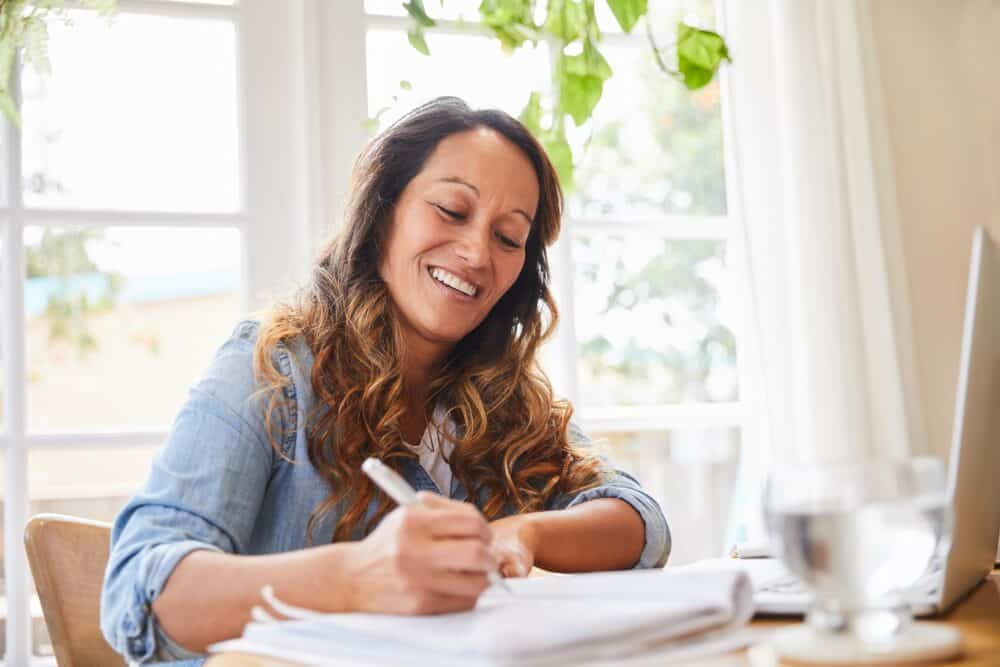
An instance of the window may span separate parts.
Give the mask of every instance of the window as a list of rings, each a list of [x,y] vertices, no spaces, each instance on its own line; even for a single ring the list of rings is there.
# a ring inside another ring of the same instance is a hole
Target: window
[[[76,10],[73,27],[51,26],[52,76],[40,81],[30,70],[21,74],[22,127],[0,126],[0,486],[4,508],[0,582],[0,653],[8,666],[51,661],[51,651],[27,572],[21,540],[23,523],[32,512],[56,511],[110,520],[142,479],[185,391],[244,312],[293,285],[334,215],[357,146],[417,103],[441,94],[457,94],[472,104],[520,112],[530,89],[547,90],[553,58],[547,43],[505,55],[477,24],[479,0],[448,0],[426,38],[433,57],[419,55],[405,38],[409,22],[399,0],[281,3],[265,0],[118,0],[119,14],[112,22]],[[592,124],[572,130],[579,186],[568,202],[563,238],[551,255],[561,314],[560,333],[547,352],[548,369],[596,442],[659,498],[672,522],[675,565],[720,550],[747,419],[741,400],[740,282],[733,249],[739,223],[727,200],[723,103],[717,84],[691,95],[655,70],[644,34],[622,35],[602,2],[596,3],[607,31],[603,49],[615,72]],[[676,17],[711,26],[715,20],[711,0],[656,2],[656,33],[667,42]]]
[[[0,442],[2,450],[5,567],[0,585],[0,653],[9,666],[49,660],[52,651],[23,555],[22,530],[29,514],[57,512],[110,521],[146,476],[152,458],[189,386],[247,308],[247,284],[257,264],[246,250],[253,235],[251,212],[244,202],[243,93],[240,84],[240,34],[243,8],[232,2],[118,1],[119,12],[111,21],[81,9],[71,12],[72,26],[53,19],[49,26],[52,75],[40,80],[29,67],[20,73],[22,127],[8,127],[2,144],[4,173],[0,214],[0,350],[3,361]]]
[[[692,94],[658,70],[641,25],[632,36],[622,34],[603,1],[595,5],[606,34],[601,48],[614,72],[591,122],[582,127],[568,126],[577,164],[577,188],[569,198],[561,247],[550,254],[561,315],[560,333],[547,352],[548,369],[558,391],[572,398],[583,426],[612,459],[637,476],[665,507],[674,535],[673,564],[720,554],[728,535],[728,519],[746,416],[740,398],[739,324],[743,300],[734,255],[739,228],[727,202],[722,99],[719,81]],[[366,60],[369,132],[381,129],[411,107],[441,94],[458,95],[475,107],[493,106],[518,115],[531,90],[548,91],[553,59],[549,45],[528,46],[506,55],[478,24],[478,2],[447,2],[439,12],[437,3],[426,5],[439,24],[425,33],[431,57],[421,55],[407,43],[408,17],[396,0],[365,0]],[[655,35],[666,44],[678,19],[712,28],[717,20],[712,0],[680,0],[650,4]]]

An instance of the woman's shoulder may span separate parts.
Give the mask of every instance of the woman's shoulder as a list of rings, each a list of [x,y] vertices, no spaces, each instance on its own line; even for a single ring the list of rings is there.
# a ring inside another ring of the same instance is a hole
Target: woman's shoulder
[[[270,353],[273,361],[283,374],[289,374],[291,369],[286,367],[289,362],[293,362],[301,368],[308,370],[313,362],[313,355],[302,336],[297,336],[293,338],[276,341]],[[223,347],[223,351],[230,346],[242,351],[245,355],[252,355],[263,331],[264,324],[258,319],[251,319],[247,318],[237,323]]]
[[[288,339],[275,341],[271,349],[264,352],[270,356],[272,367],[287,380],[286,394],[309,393],[309,380],[314,359],[312,352],[301,335]],[[254,361],[257,345],[264,330],[264,323],[257,319],[246,319],[237,323],[227,341],[221,346],[215,362],[229,366],[238,364],[247,375],[247,381],[256,386],[260,379],[254,371]]]

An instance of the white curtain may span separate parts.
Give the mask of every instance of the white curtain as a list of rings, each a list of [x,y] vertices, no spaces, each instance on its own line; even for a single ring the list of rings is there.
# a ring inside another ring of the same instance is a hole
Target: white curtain
[[[770,460],[843,458],[875,455],[896,458],[920,450],[924,431],[915,380],[912,337],[899,239],[892,169],[885,132],[878,70],[866,3],[856,0],[772,0],[767,3],[722,0],[722,27],[734,57],[725,79],[734,131],[728,144],[734,217],[745,222],[744,243],[753,302],[745,329],[751,343],[744,347],[758,381],[744,395],[761,420],[760,441],[752,444],[765,455],[747,457],[746,475],[759,480]]]

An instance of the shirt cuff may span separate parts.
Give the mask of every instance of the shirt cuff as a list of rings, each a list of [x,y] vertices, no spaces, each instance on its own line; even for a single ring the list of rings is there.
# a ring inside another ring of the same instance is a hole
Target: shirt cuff
[[[145,588],[135,591],[135,602],[123,619],[123,627],[126,644],[124,653],[130,664],[187,659],[204,658],[204,654],[192,652],[182,647],[168,637],[159,626],[152,609],[152,603],[159,595],[167,580],[183,557],[196,550],[222,551],[219,547],[203,542],[189,540],[160,545],[150,550],[144,557],[139,569],[137,580]]]
[[[601,486],[583,492],[576,496],[566,507],[569,508],[591,500],[603,498],[615,498],[626,502],[638,513],[644,524],[644,546],[639,559],[632,569],[662,568],[666,563],[671,549],[671,537],[668,525],[660,508],[654,500],[643,493],[638,493],[632,489],[615,486]]]

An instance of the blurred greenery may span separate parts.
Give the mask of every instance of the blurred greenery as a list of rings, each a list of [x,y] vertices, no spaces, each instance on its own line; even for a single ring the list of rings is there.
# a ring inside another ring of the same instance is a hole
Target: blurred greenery
[[[88,251],[88,245],[102,241],[105,233],[101,229],[85,228],[58,231],[45,227],[37,244],[25,246],[26,278],[49,278],[54,280],[55,287],[48,297],[43,317],[49,323],[49,341],[62,340],[72,345],[81,357],[97,351],[98,343],[90,328],[88,318],[113,309],[124,282],[124,277],[115,272],[101,272]],[[95,299],[91,299],[85,291],[73,285],[73,277],[98,272],[103,278],[103,292]]]
[[[31,65],[40,77],[46,77],[52,72],[48,54],[48,19],[60,20],[67,24],[71,24],[65,0],[0,0],[0,110],[8,120],[16,125],[20,125],[20,115],[13,94],[13,77],[18,58],[27,65]],[[117,9],[117,0],[76,0],[76,6],[97,11],[101,16],[112,17]]]
[[[598,323],[595,331],[578,327],[583,403],[594,405],[732,401],[738,397],[735,380],[736,342],[732,330],[720,318],[718,277],[725,268],[725,245],[719,241],[645,241],[619,236],[577,234],[573,247],[577,258],[577,319]],[[645,244],[646,258],[634,266],[629,261]],[[603,288],[599,298],[584,298]],[[659,315],[651,322],[650,313]]]
[[[600,401],[586,392],[615,392],[614,403],[729,401],[737,399],[735,335],[720,313],[720,278],[725,272],[725,243],[718,241],[663,241],[647,238],[648,251],[638,256],[627,237],[577,234],[574,239],[576,310],[589,306],[597,312],[581,313],[582,317],[600,316],[601,330],[588,332],[577,326],[584,402]],[[725,215],[727,211],[719,84],[717,80],[695,93],[656,82],[657,67],[648,51],[637,55],[634,51],[609,52],[612,66],[623,61],[632,67],[618,92],[627,90],[630,102],[616,114],[597,112],[577,174],[578,188],[569,196],[570,211],[578,218],[656,218],[668,214],[696,216]],[[611,342],[610,322],[634,322],[625,341]],[[648,331],[639,324],[653,308],[662,314],[661,330]],[[711,2],[698,2],[703,16],[711,16]],[[658,26],[676,20],[676,15],[660,15]]]
[[[602,98],[606,84],[615,74],[601,50],[602,30],[598,23],[595,0],[546,0],[544,11],[536,0],[482,0],[479,6],[479,19],[500,43],[504,51],[513,51],[526,43],[551,42],[558,53],[554,67],[552,99],[546,104],[544,95],[526,90],[529,100],[520,118],[543,144],[560,176],[563,188],[568,192],[575,189],[575,152],[567,137],[566,116],[579,128],[590,120]],[[663,73],[680,82],[689,90],[696,90],[710,84],[723,61],[731,61],[724,39],[714,31],[689,25],[682,20],[676,21],[676,43],[665,48],[657,45],[648,0],[604,0],[622,31],[628,34],[644,18],[652,60]],[[428,13],[422,0],[407,0],[401,4],[413,20],[407,35],[411,45],[422,54],[429,56],[431,52],[424,37],[424,29],[436,27],[436,21]]]

